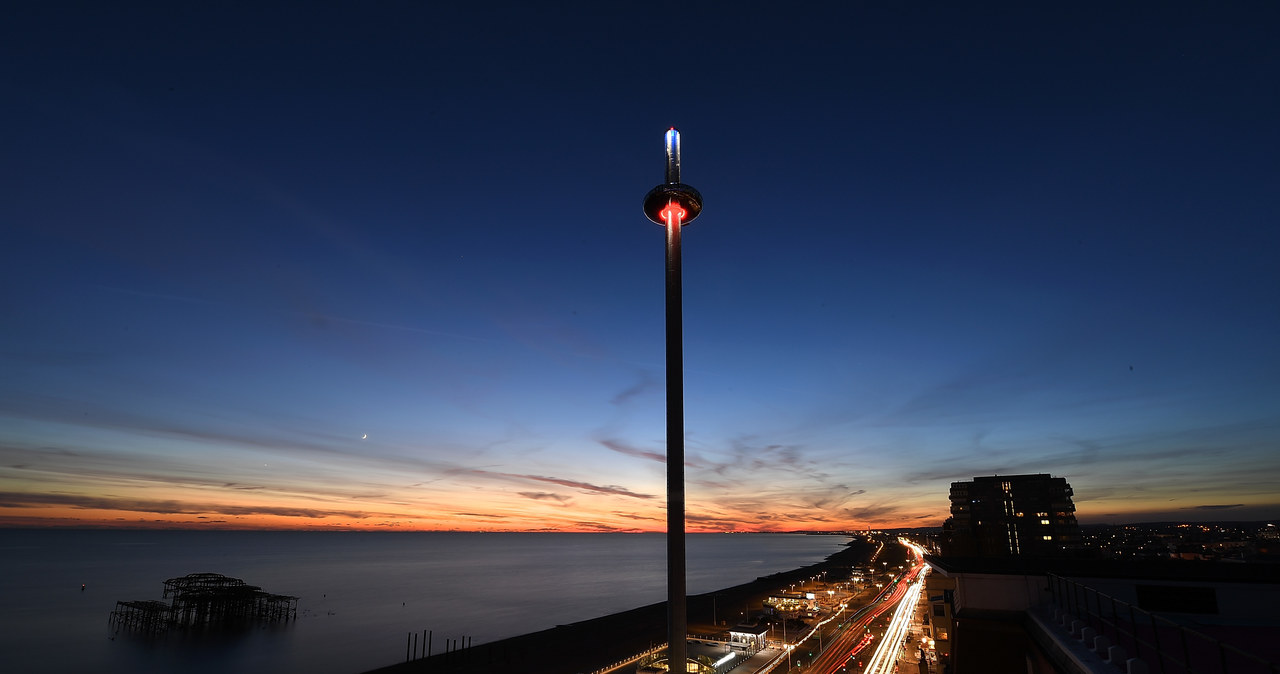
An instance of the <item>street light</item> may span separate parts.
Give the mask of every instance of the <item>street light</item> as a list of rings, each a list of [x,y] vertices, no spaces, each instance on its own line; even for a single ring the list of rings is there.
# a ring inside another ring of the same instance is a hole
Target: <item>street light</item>
[[[673,127],[666,132],[664,139],[666,157],[665,182],[653,188],[644,198],[643,211],[650,220],[666,227],[666,295],[667,465],[668,671],[687,671],[687,636],[684,460],[681,228],[696,219],[702,210],[702,197],[696,189],[681,182],[680,133]]]

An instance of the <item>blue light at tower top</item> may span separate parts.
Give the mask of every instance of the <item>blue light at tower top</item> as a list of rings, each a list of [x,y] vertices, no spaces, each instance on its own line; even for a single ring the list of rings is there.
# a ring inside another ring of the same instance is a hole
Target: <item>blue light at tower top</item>
[[[669,184],[675,184],[680,182],[680,136],[679,131],[672,126],[666,133],[664,138],[667,158],[665,182]]]
[[[697,218],[702,209],[702,198],[697,189],[681,182],[681,163],[680,132],[674,127],[669,127],[664,136],[666,158],[664,182],[653,188],[645,197],[643,204],[644,213],[652,222],[668,227],[668,215],[678,212],[673,209],[667,214],[666,209],[673,203],[680,207],[678,220],[680,225],[687,225]]]

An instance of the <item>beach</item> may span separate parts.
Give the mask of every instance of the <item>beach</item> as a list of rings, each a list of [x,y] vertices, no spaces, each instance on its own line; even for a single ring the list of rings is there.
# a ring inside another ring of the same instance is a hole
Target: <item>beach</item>
[[[660,602],[634,609],[445,653],[440,652],[444,647],[438,642],[434,644],[432,656],[371,670],[367,674],[406,674],[420,672],[436,674],[476,674],[514,668],[525,674],[586,674],[631,657],[666,642],[666,602]],[[751,615],[758,615],[765,598],[790,584],[827,571],[833,578],[853,566],[866,563],[875,547],[859,538],[821,562],[782,573],[777,573],[724,589],[688,597],[689,635],[711,635],[733,626],[744,608]],[[712,612],[719,621],[727,624],[715,626]],[[426,646],[419,644],[419,655]]]

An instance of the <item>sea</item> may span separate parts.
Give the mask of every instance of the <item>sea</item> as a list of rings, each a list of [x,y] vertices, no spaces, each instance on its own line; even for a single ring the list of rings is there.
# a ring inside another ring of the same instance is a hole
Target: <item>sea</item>
[[[405,660],[408,634],[429,631],[437,654],[448,640],[475,645],[665,601],[666,593],[664,534],[538,533],[35,530],[0,530],[0,670],[8,672],[263,673],[354,674]],[[171,631],[160,637],[114,631],[107,620],[117,601],[161,600],[164,580],[205,571],[235,577],[271,593],[298,596],[296,620],[256,626],[233,632],[195,633]],[[818,562],[846,546],[847,536],[790,534],[690,534],[687,543],[687,587],[693,596]],[[721,620],[733,620],[740,608],[725,606]]]

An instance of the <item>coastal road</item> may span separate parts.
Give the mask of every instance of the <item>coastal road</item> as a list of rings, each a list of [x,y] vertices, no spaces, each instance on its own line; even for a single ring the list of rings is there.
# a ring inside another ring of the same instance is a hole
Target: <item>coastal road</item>
[[[910,548],[915,557],[911,571],[902,584],[905,594],[901,599],[885,632],[875,651],[867,662],[865,670],[866,674],[890,674],[897,671],[898,661],[923,588],[923,577],[928,570],[923,563],[923,550],[913,543],[900,539],[902,543]]]
[[[923,559],[918,548],[909,547],[912,554],[910,570],[896,576],[892,583],[881,591],[873,601],[850,615],[834,635],[831,642],[812,662],[807,671],[823,674],[833,674],[844,671],[860,671],[858,662],[867,658],[866,650],[874,644],[883,648],[881,631],[872,627],[882,615],[894,609],[907,594],[910,587],[923,570]]]

